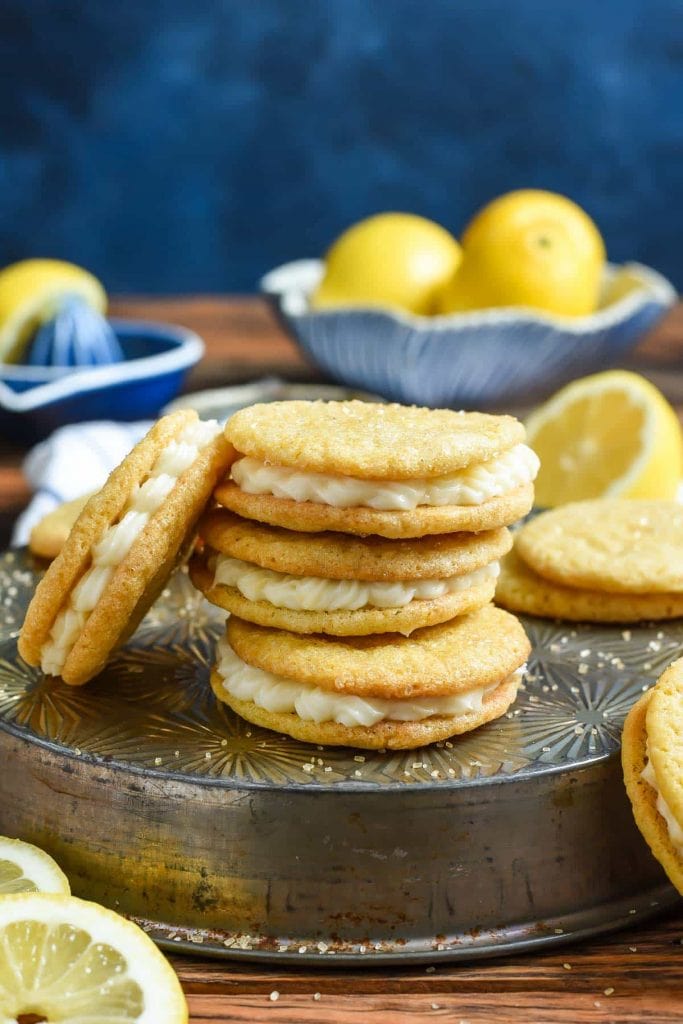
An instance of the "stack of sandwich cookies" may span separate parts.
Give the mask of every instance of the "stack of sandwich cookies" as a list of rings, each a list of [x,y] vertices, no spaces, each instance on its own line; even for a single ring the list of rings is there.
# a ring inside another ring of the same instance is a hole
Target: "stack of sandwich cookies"
[[[513,522],[528,512],[533,502],[533,481],[540,465],[534,452],[524,444],[524,427],[512,417],[357,402],[293,402],[254,406],[236,413],[227,424],[227,434],[238,453],[230,478],[215,490],[218,503],[246,518],[302,532],[328,531],[393,538],[416,538],[435,534],[492,530]]]
[[[409,634],[416,628],[444,622],[491,602],[499,569],[499,559],[511,548],[511,534],[504,528],[476,534],[461,533],[431,536],[416,540],[392,540],[381,537],[355,537],[326,531],[309,535],[244,519],[224,510],[212,510],[198,524],[205,549],[190,562],[191,579],[211,602],[250,622],[297,632],[349,636],[391,632]]]
[[[309,742],[327,745],[346,745],[369,749],[400,749],[417,747],[469,731],[504,714],[515,698],[530,646],[523,629],[514,617],[490,605],[450,622],[418,630],[408,638],[389,634],[344,639],[304,635],[263,627],[232,617],[228,621],[226,635],[220,642],[211,681],[216,697],[249,721]]]
[[[538,458],[524,443],[524,427],[511,417],[360,403],[286,402],[243,409],[230,419],[225,431],[237,453],[230,476],[215,489],[216,507],[200,523],[201,548],[191,562],[191,579],[210,601],[232,613],[211,682],[217,696],[248,720],[311,742],[381,748],[409,748],[470,730],[503,714],[514,699],[529,645],[518,621],[491,608],[500,559],[512,547],[507,525],[530,510]]]
[[[627,716],[622,739],[622,761],[627,792],[631,802],[636,823],[656,859],[660,862],[674,886],[683,894],[683,658],[673,663],[664,673],[653,688],[644,694]]]
[[[195,412],[184,409],[160,420],[112,473],[103,488],[87,502],[60,551],[39,584],[28,609],[19,640],[19,651],[26,662],[75,686],[85,683],[102,669],[112,651],[130,636],[165,584],[172,571],[194,540],[197,520],[205,508],[217,481],[228,469],[234,453],[218,422],[200,422]]]
[[[609,499],[598,499],[565,505],[536,517],[517,532],[513,551],[504,558],[496,592],[496,602],[510,610],[546,617],[576,621],[621,622],[655,621],[683,616],[683,509],[677,502]]]

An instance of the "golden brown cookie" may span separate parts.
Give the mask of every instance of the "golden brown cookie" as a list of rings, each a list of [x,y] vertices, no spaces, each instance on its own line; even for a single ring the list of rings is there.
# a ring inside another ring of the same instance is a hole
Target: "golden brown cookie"
[[[183,409],[160,420],[112,473],[102,489],[89,500],[56,559],[50,565],[29,606],[19,640],[19,652],[30,665],[43,667],[46,674],[60,675],[68,683],[80,686],[104,667],[109,654],[133,632],[193,538],[197,519],[203,510],[218,477],[227,470],[235,454],[217,424],[201,424],[194,412]]]
[[[344,638],[301,635],[248,623],[233,616],[228,621],[226,634],[230,646],[242,661],[267,672],[337,693],[389,699],[450,695],[499,683],[517,670],[526,660],[531,648],[523,628],[515,617],[488,604],[479,610],[446,623],[418,630],[409,637],[391,634]]]
[[[288,401],[253,405],[234,414],[226,426],[227,436],[239,452],[267,463],[296,467],[301,470],[373,479],[403,480],[444,475],[472,464],[488,461],[524,440],[523,425],[512,417],[353,401],[337,402]]]
[[[568,504],[539,515],[520,530],[516,542],[519,554],[537,574],[562,585],[623,594],[683,593],[683,506],[674,501],[647,501],[623,499],[598,499]]]
[[[250,494],[241,490],[233,481],[220,482],[215,492],[216,499],[220,504],[244,517],[295,531],[310,533],[329,531],[365,536],[374,535],[394,539],[406,539],[457,532],[477,532],[494,530],[514,522],[528,513],[533,505],[533,483],[523,484],[504,494],[489,499],[478,505],[419,506],[409,511],[383,510],[362,507],[342,508],[315,502],[302,502],[265,494]]]
[[[378,633],[399,633],[408,635],[418,628],[447,621],[455,617],[482,607],[494,598],[496,579],[490,579],[461,591],[452,592],[437,598],[413,600],[401,607],[385,608],[368,606],[357,609],[314,610],[279,607],[266,600],[249,600],[235,587],[214,583],[213,572],[208,569],[204,558],[195,555],[190,561],[190,574],[192,581],[210,602],[249,622],[304,634],[321,633],[337,636],[361,636]]]
[[[430,536],[417,540],[392,540],[377,536],[358,537],[323,531],[312,535],[272,526],[233,514],[223,509],[213,509],[203,516],[198,527],[199,535],[213,550],[274,571],[303,576],[356,580],[387,580],[440,579],[469,573],[502,557],[511,547],[511,533],[503,528],[477,533],[454,533]]]
[[[537,574],[520,558],[516,547],[502,559],[495,597],[496,603],[510,611],[548,618],[572,621],[613,622],[630,623],[671,619],[683,616],[683,594],[618,594],[565,586],[547,580]]]
[[[496,689],[485,697],[480,710],[453,716],[436,716],[418,721],[402,721],[384,720],[370,726],[346,726],[333,721],[319,722],[307,721],[290,712],[270,712],[251,701],[238,700],[224,689],[222,677],[214,670],[211,675],[211,685],[218,700],[227,704],[238,714],[249,722],[288,735],[305,742],[328,746],[346,746],[364,749],[413,749],[471,731],[502,716],[515,700],[520,680],[517,674],[500,683]]]
[[[626,788],[636,823],[654,856],[662,866],[673,885],[683,894],[683,856],[679,847],[673,841],[667,821],[658,808],[658,801],[663,794],[662,789],[671,789],[671,783],[678,784],[680,780],[675,777],[671,778],[661,767],[655,773],[656,788],[647,780],[653,777],[647,770],[652,756],[653,743],[650,737],[650,717],[652,710],[652,703],[660,683],[655,688],[645,693],[633,707],[626,718],[622,738],[622,763]],[[681,663],[678,662],[663,674],[662,681],[673,668],[677,676],[681,676]],[[680,705],[677,716],[680,721]]]
[[[31,553],[41,558],[54,559],[58,554],[91,495],[90,493],[61,504],[47,514],[32,528],[28,545]]]
[[[651,692],[651,698],[647,711],[647,734],[649,742],[649,755],[655,771],[660,792],[677,821],[683,823],[683,659],[679,659],[666,669]]]

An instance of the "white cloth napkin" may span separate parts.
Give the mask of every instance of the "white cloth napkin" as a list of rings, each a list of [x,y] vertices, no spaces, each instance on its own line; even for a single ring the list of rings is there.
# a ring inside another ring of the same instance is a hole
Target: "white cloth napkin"
[[[102,485],[111,471],[150,428],[151,422],[119,423],[107,421],[95,421],[60,428],[29,452],[23,464],[23,472],[36,493],[28,507],[15,524],[11,544],[18,546],[26,544],[33,526],[45,515],[60,504],[97,489]]]

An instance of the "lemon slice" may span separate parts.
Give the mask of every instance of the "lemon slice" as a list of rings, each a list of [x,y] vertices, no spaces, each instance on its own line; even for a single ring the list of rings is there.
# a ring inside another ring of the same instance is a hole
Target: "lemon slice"
[[[0,897],[18,893],[37,892],[63,894],[68,895],[70,891],[68,879],[52,858],[39,848],[19,840],[0,837]]]
[[[535,484],[537,505],[551,507],[567,502],[604,496],[649,499],[674,499],[680,483],[683,458],[683,443],[680,424],[674,410],[655,386],[636,373],[614,370],[582,378],[564,387],[533,413],[526,422],[528,442],[541,458],[541,468]]]
[[[187,1005],[178,980],[170,965],[148,937],[136,925],[101,907],[72,897],[36,893],[11,896],[0,899],[0,1024],[10,1024],[23,1018],[75,1024],[186,1024],[188,1017]]]
[[[104,312],[107,304],[106,294],[100,282],[86,270],[64,261],[45,259],[30,259],[13,264],[0,271],[0,361],[13,362],[20,358],[25,347],[39,326],[54,316],[65,296],[77,296],[97,311]]]

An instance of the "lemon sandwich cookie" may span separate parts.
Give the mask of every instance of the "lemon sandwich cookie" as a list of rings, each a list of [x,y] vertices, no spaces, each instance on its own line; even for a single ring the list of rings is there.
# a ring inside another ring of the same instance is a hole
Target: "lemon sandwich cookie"
[[[629,713],[625,722],[622,744],[622,759],[625,783],[637,825],[657,860],[661,863],[673,885],[683,894],[683,658],[672,664],[660,678],[654,688],[645,693]]]
[[[476,532],[505,526],[529,512],[533,501],[533,483],[539,464],[536,454],[524,444],[524,427],[513,417],[358,402],[289,402],[256,405],[236,413],[227,423],[226,434],[240,455],[232,466],[231,478],[219,484],[214,495],[220,504],[247,518],[302,532],[334,531],[359,535],[375,534],[389,538],[412,538],[458,531]]]
[[[219,642],[211,683],[217,697],[248,721],[307,742],[375,749],[410,749],[473,730],[505,713],[515,698],[530,646],[521,624],[512,616],[490,605],[449,622],[416,631],[409,638],[392,634],[347,638],[307,636],[251,624],[230,616],[225,637]]]
[[[301,633],[352,635],[393,632],[409,634],[416,628],[443,622],[484,605],[493,599],[500,557],[511,548],[511,534],[504,528],[477,534],[447,534],[413,540],[392,540],[379,537],[358,537],[328,532],[304,534],[244,519],[221,508],[206,513],[198,527],[205,548],[190,561],[191,579],[211,602],[248,621]]]
[[[641,594],[613,593],[591,589],[565,586],[546,579],[529,567],[520,556],[516,546],[502,559],[500,572],[497,582],[495,600],[497,604],[511,611],[547,618],[579,622],[618,623],[632,623],[665,620],[683,617],[683,593],[663,593]]]
[[[111,652],[133,632],[194,537],[196,523],[218,479],[226,470],[234,454],[217,421],[201,422],[194,411],[182,410],[161,419],[112,473],[102,489],[88,501],[56,559],[50,565],[29,606],[19,639],[19,652],[28,664],[41,667],[45,674],[58,676],[71,685],[84,684],[104,666]]]
[[[598,499],[568,504],[539,515],[516,533],[514,551],[504,560],[495,600],[511,610],[578,621],[627,622],[676,618],[683,614],[683,508],[676,502],[621,499]]]

